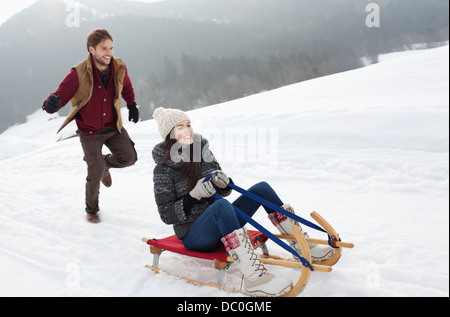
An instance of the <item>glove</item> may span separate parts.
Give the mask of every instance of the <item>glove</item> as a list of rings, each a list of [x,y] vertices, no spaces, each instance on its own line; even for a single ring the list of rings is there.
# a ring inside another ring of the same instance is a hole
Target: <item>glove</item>
[[[195,187],[191,190],[189,194],[194,198],[198,200],[201,200],[202,198],[206,198],[210,197],[214,195],[216,191],[212,185],[211,181],[204,182],[204,177],[197,182],[197,183]]]
[[[127,104],[127,107],[129,111],[129,119],[127,119],[131,122],[137,123],[139,120],[139,111],[137,107],[137,105],[134,101],[134,103]]]
[[[219,170],[214,172],[216,172],[216,174],[212,176],[211,181],[212,179],[213,184],[219,188],[223,189],[227,187],[230,181],[226,174],[223,171]]]
[[[61,96],[53,94],[51,94],[45,102],[43,107],[45,111],[51,114],[57,112],[60,108],[60,104],[62,99]]]

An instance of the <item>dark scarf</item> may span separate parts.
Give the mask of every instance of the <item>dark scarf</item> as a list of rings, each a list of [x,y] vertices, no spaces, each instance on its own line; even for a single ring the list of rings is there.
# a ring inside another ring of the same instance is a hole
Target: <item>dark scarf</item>
[[[102,83],[105,89],[107,89],[107,88],[109,81],[110,72],[110,68],[108,66],[107,70],[103,71],[103,72],[97,69],[98,71],[99,76]]]

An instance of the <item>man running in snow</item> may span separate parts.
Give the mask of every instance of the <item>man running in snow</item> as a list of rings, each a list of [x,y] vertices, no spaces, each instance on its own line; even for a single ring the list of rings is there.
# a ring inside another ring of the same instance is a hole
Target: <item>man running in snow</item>
[[[58,131],[62,130],[69,122],[75,119],[87,167],[86,190],[86,204],[87,220],[92,223],[101,222],[98,215],[99,207],[99,190],[101,181],[107,188],[113,184],[109,168],[121,168],[131,166],[137,161],[137,154],[133,142],[122,125],[121,112],[121,97],[126,101],[129,112],[129,121],[138,122],[139,118],[139,113],[135,99],[134,90],[125,65],[120,59],[113,57],[113,38],[106,29],[95,29],[90,32],[87,38],[87,48],[90,55],[79,64],[73,67],[54,93],[47,98],[42,107],[48,113],[56,112],[67,104],[70,99],[72,107],[66,119]],[[111,150],[111,154],[103,155],[101,150],[104,144]]]

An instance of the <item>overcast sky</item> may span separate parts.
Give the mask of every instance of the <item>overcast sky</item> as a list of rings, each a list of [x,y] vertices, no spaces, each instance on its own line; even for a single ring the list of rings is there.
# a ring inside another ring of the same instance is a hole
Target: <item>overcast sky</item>
[[[0,25],[3,23],[13,15],[28,7],[32,4],[38,0],[14,0],[12,1],[1,1],[0,4]]]
[[[8,19],[15,14],[28,7],[34,3],[38,1],[39,0],[1,0],[0,3],[0,25],[2,24]],[[159,1],[164,1],[162,0],[126,0],[129,1],[154,2]]]

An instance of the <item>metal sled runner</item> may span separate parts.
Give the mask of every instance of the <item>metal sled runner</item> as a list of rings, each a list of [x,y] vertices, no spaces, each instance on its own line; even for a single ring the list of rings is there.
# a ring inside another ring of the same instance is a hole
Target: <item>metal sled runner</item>
[[[342,252],[342,248],[354,248],[353,243],[342,242],[339,236],[332,226],[322,217],[316,212],[312,212],[311,216],[319,225],[314,224],[273,204],[230,183],[229,186],[237,191],[271,209],[279,212],[305,225],[327,234],[328,240],[305,238],[301,230],[298,226],[292,226],[292,231],[295,235],[285,235],[273,234],[247,215],[235,207],[237,215],[260,231],[248,231],[254,248],[261,248],[263,252],[259,255],[260,261],[266,264],[297,268],[301,270],[300,276],[289,292],[282,296],[289,297],[295,296],[304,289],[308,281],[312,271],[331,272],[332,270],[331,266],[337,263],[341,256]],[[145,266],[151,269],[158,274],[160,270],[175,276],[195,285],[206,285],[216,287],[224,290],[229,291],[224,283],[225,274],[225,270],[233,263],[233,259],[227,254],[223,246],[218,248],[212,252],[197,252],[186,250],[180,241],[174,235],[163,239],[154,239],[142,238],[142,241],[150,246],[150,251],[153,255],[153,266]],[[173,274],[159,268],[159,259],[163,251],[168,251],[192,257],[206,259],[214,261],[215,267],[218,271],[218,276],[217,283],[211,282],[202,282]],[[325,261],[318,263],[312,261],[308,243],[321,244],[330,245],[334,250],[332,257]],[[288,259],[269,254],[267,246],[267,240],[271,240],[294,255],[297,259],[293,257]],[[281,240],[296,240],[301,250],[301,255],[285,243]],[[244,292],[233,289],[232,292],[237,292],[249,295]],[[215,195],[215,199],[223,199],[221,196]]]

